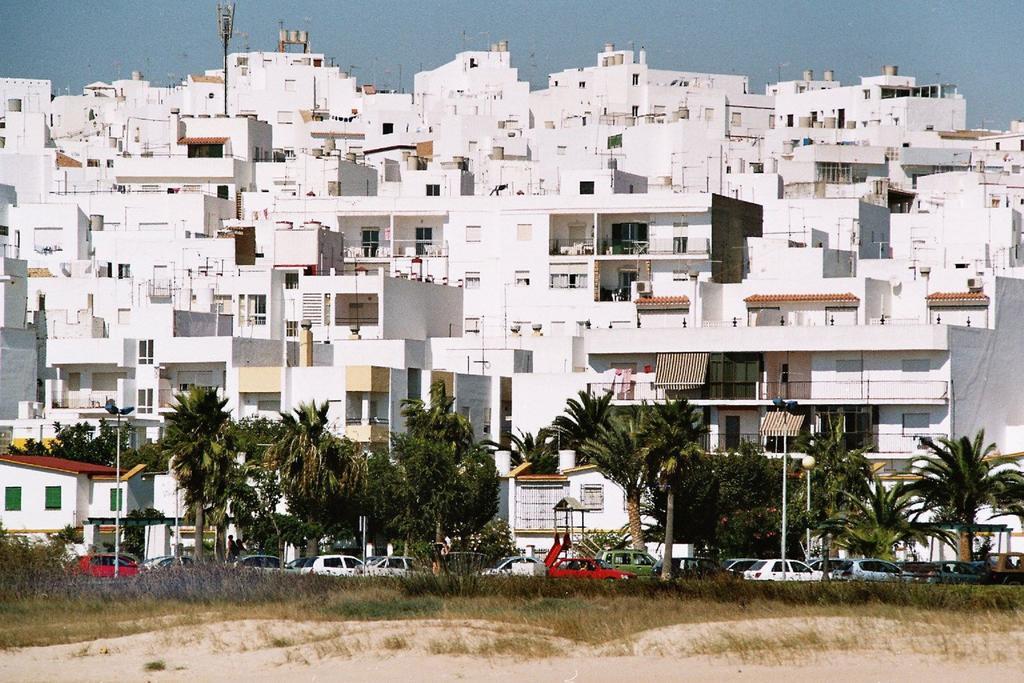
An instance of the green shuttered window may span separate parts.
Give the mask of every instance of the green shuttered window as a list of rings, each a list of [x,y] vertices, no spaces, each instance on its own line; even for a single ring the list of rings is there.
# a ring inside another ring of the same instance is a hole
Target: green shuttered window
[[[5,488],[5,511],[21,511],[22,497],[22,490],[20,486],[9,486]]]
[[[57,510],[61,509],[61,486],[47,486],[45,489],[45,509],[50,510]]]

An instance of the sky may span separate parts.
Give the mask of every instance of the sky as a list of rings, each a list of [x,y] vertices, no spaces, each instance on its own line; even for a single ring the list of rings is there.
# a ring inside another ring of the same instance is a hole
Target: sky
[[[287,28],[309,30],[313,51],[324,53],[363,82],[411,90],[413,72],[438,66],[463,49],[484,49],[492,42],[508,39],[514,67],[536,87],[544,87],[548,72],[593,64],[605,41],[622,48],[647,48],[649,66],[659,68],[746,74],[753,92],[762,93],[767,81],[800,78],[804,68],[813,68],[818,78],[826,68],[834,68],[837,80],[852,83],[862,75],[878,75],[883,64],[899,64],[901,75],[915,75],[920,83],[956,83],[967,100],[969,126],[1006,128],[1011,119],[1024,117],[1024,53],[1019,38],[1024,19],[1024,2],[979,0],[952,2],[745,0],[693,3],[682,0],[652,0],[648,2],[480,0],[363,1],[237,0],[233,51],[275,49],[279,21]],[[214,0],[50,0],[0,0],[0,22],[5,36],[0,43],[0,77],[49,78],[55,93],[79,93],[88,82],[126,77],[137,69],[160,85],[221,65],[222,53],[215,22]]]

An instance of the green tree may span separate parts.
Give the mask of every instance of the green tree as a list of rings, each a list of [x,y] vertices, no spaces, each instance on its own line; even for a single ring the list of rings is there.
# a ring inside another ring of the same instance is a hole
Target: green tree
[[[979,430],[973,440],[965,435],[957,439],[941,438],[924,442],[929,454],[918,461],[916,472],[920,477],[913,485],[913,489],[935,513],[935,521],[957,525],[960,531],[958,553],[961,561],[970,561],[972,557],[974,530],[978,515],[985,506],[997,510],[1009,491],[1014,490],[1020,480],[1020,474],[1012,470],[999,468],[1017,458],[998,456],[995,444],[984,445],[984,430]]]
[[[512,457],[513,464],[531,463],[531,472],[537,474],[547,474],[556,473],[558,466],[558,458],[554,443],[554,434],[550,428],[541,428],[536,434],[520,431],[519,435],[511,435]]]
[[[417,436],[435,439],[450,444],[458,451],[464,451],[472,447],[474,440],[473,428],[468,419],[454,411],[455,398],[448,395],[445,384],[441,381],[435,381],[430,387],[430,400],[427,404],[421,399],[407,399],[403,401],[401,412],[406,424],[406,432]]]
[[[668,580],[672,577],[675,511],[675,495],[679,487],[680,473],[699,460],[703,452],[700,443],[700,438],[706,430],[701,412],[684,399],[641,407],[648,412],[645,435],[649,445],[649,467],[653,470],[651,480],[656,481],[666,489],[666,501],[663,570],[662,578]]]
[[[765,457],[760,448],[742,446],[738,451],[713,455],[717,494],[715,544],[720,554],[726,557],[777,557],[779,552],[779,540],[781,521],[781,459]],[[791,535],[787,556],[796,556],[798,540]],[[790,520],[796,520],[792,506]]]
[[[280,473],[281,486],[289,503],[289,509],[308,522],[328,523],[338,521],[349,508],[362,473],[363,460],[354,442],[331,433],[328,417],[329,403],[301,403],[292,413],[282,414],[281,436],[267,449],[266,456],[269,465]],[[314,545],[319,543],[320,538],[310,538],[309,553],[317,552]]]
[[[902,543],[926,543],[930,537],[938,537],[946,541],[951,540],[949,534],[930,523],[917,522],[919,502],[912,484],[900,482],[888,489],[876,476],[862,497],[846,494],[850,504],[848,512],[843,512],[826,522],[824,526],[835,536],[836,544],[856,556],[893,559],[895,545]]]
[[[567,399],[564,413],[555,418],[552,427],[555,437],[557,449],[572,449],[577,451],[578,462],[583,465],[588,462],[589,455],[584,447],[586,442],[597,437],[600,429],[610,427],[613,411],[611,404],[612,395],[610,391],[600,396],[593,396],[589,392],[580,390],[576,398]]]
[[[632,544],[633,548],[644,549],[644,535],[641,520],[641,503],[650,478],[649,458],[652,446],[647,436],[647,429],[644,410],[635,405],[616,415],[607,426],[601,426],[594,437],[584,441],[582,450],[593,464],[597,465],[608,479],[619,486],[624,492]]]
[[[216,389],[197,386],[176,396],[176,405],[166,418],[167,426],[162,444],[184,497],[185,505],[193,510],[195,529],[195,560],[203,560],[203,539],[208,509],[213,501],[221,501],[229,484],[234,457],[227,441],[226,428],[231,416],[224,409],[228,400],[219,398]]]
[[[145,542],[146,526],[137,526],[125,524],[123,532],[124,536],[122,546],[123,551],[137,558],[144,559],[145,555]],[[152,508],[131,510],[125,517],[126,520],[136,520],[150,518],[163,518],[164,514],[159,510]]]

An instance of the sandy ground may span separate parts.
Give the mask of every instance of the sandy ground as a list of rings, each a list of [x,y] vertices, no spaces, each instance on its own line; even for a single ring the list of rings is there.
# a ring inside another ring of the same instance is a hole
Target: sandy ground
[[[785,681],[789,683],[832,681],[1024,681],[1024,630],[996,634],[922,638],[901,625],[877,619],[818,618],[814,619],[770,619],[681,625],[644,632],[620,643],[584,646],[540,632],[491,622],[421,620],[394,622],[336,622],[234,621],[173,628],[106,640],[7,651],[0,654],[0,681],[178,681],[334,681],[537,681],[622,682],[654,679],[692,682],[715,681]]]

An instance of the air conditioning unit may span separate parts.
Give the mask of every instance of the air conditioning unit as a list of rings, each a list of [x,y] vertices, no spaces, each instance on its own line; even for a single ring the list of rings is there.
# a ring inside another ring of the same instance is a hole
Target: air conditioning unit
[[[967,282],[967,286],[969,291],[976,292],[983,290],[983,279],[979,277],[975,277],[973,278],[968,278]]]
[[[637,295],[640,296],[650,296],[652,291],[651,283],[648,281],[636,281]]]

